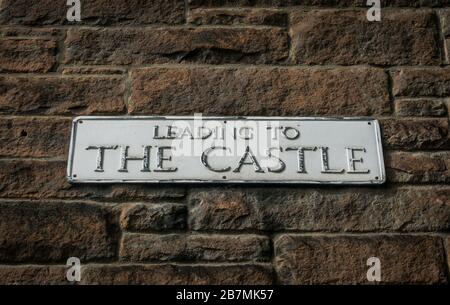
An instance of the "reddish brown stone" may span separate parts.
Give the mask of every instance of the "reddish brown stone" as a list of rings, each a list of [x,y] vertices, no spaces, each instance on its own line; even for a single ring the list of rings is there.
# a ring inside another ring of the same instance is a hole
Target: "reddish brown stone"
[[[121,225],[124,230],[133,231],[151,231],[184,229],[186,225],[187,210],[184,204],[165,203],[159,204],[130,203],[123,206],[120,218]]]
[[[0,114],[22,114],[26,113],[37,114],[98,114],[123,113],[125,109],[124,100],[125,85],[122,77],[102,77],[98,76],[70,77],[57,77],[53,76],[37,77],[0,76]]]
[[[394,149],[412,150],[429,149],[448,149],[450,144],[449,137],[449,124],[447,119],[420,119],[414,120],[408,119],[399,120],[383,119],[381,123],[383,135],[383,139],[385,148]]]
[[[389,98],[387,90],[387,76],[382,70],[370,68],[340,68],[332,69],[310,68],[304,69],[243,67],[237,68],[179,67],[170,68],[157,68],[139,69],[132,72],[132,91],[129,111],[134,114],[157,114],[174,115],[200,113],[214,115],[379,115],[390,111]]]
[[[9,266],[0,266],[0,285],[59,285],[70,284],[66,278],[66,274],[67,270],[65,266],[59,265],[43,266],[45,265],[13,265]]]
[[[368,22],[365,10],[350,11],[346,10],[313,10],[294,13],[291,22],[292,26],[295,63],[308,64],[339,64],[343,65],[366,64],[384,65],[388,66],[395,65],[437,65],[441,63],[440,56],[439,26],[432,11],[383,11],[382,22]]]
[[[403,68],[392,72],[393,84],[393,92],[395,96],[416,97],[433,97],[431,96],[443,97],[450,96],[450,68]]]
[[[371,284],[367,279],[367,260],[371,257],[378,257],[381,262],[381,284],[430,284],[447,283],[443,248],[441,239],[433,236],[391,236],[387,235],[369,236],[317,236],[281,235],[275,241],[276,268],[279,280],[284,284]]]
[[[115,185],[111,184],[99,185],[73,184],[68,183],[66,177],[67,162],[63,161],[56,162],[38,161],[14,161],[0,160],[0,197],[41,199],[46,198],[71,199],[91,199],[104,201],[119,200],[126,200],[130,201],[159,199],[170,198],[179,198],[185,196],[185,189],[182,187],[173,187],[156,185],[128,184]]]
[[[395,110],[397,115],[406,117],[411,116],[436,117],[445,116],[447,113],[447,109],[445,101],[441,100],[423,99],[401,99],[395,101]]]
[[[43,39],[16,39],[4,38],[0,40],[0,72],[16,72],[20,73],[27,72],[42,72],[44,73],[50,71],[55,66],[57,46],[55,41]]]
[[[68,8],[66,1],[42,0],[29,1],[25,0],[3,0],[1,7],[0,22],[3,24],[39,25],[84,24],[106,25],[113,24],[135,24],[139,25],[152,24],[181,24],[184,20],[184,0],[105,0],[87,1],[81,2],[81,22],[69,22],[66,17]]]
[[[333,6],[338,7],[367,7],[367,0],[189,0],[190,7],[196,7],[200,6],[207,7],[212,7],[249,6],[262,7],[271,6],[275,7],[298,6],[300,5],[305,6],[322,6],[329,7]],[[441,7],[450,4],[450,0],[380,0],[382,7],[390,6],[395,7]]]
[[[277,10],[263,9],[252,9],[244,8],[234,9],[224,8],[222,9],[197,9],[189,10],[188,23],[196,25],[257,25],[280,26],[285,27],[288,23],[288,13]]]
[[[286,31],[277,28],[267,29],[243,28],[149,28],[145,29],[131,28],[124,29],[120,28],[108,29],[72,29],[68,31],[66,42],[66,63],[71,64],[96,65],[129,65],[191,62],[216,64],[225,63],[274,63],[283,62],[288,56],[288,36]]]
[[[70,257],[77,257],[83,260],[109,259],[115,257],[117,245],[117,226],[115,222],[113,213],[105,207],[82,203],[62,202],[0,202],[0,250],[0,262],[30,262],[65,261]]]
[[[68,153],[71,125],[71,119],[45,118],[38,118],[14,117],[12,118],[2,118],[0,121],[0,141],[2,144],[0,147],[0,157],[63,157]]]
[[[257,229],[261,230],[265,229],[261,216],[255,212],[254,202],[244,189],[231,190],[207,189],[201,189],[191,192],[188,199],[189,207],[189,227],[193,230],[236,230]]]
[[[393,152],[386,155],[386,166],[389,181],[395,182],[414,183],[418,182],[427,183],[450,183],[450,152],[423,153]]]
[[[200,231],[237,230],[247,231],[249,230],[274,231],[343,232],[420,232],[447,231],[450,227],[450,187],[430,187],[378,188],[350,188],[346,187],[334,188],[303,188],[281,187],[220,189],[216,188],[196,189],[192,190],[188,199],[189,207],[189,229]]]
[[[269,259],[270,247],[270,243],[268,237],[253,235],[202,235],[170,234],[166,235],[156,234],[134,234],[128,233],[123,235],[120,252],[120,257],[122,261],[140,262],[151,261],[227,261],[231,262],[236,261],[264,261]]]
[[[445,283],[449,281],[450,217],[450,152],[448,106],[450,87],[448,15],[450,0],[385,0],[382,5],[394,7],[440,7],[436,9],[382,9],[382,23],[366,21],[366,0],[155,0],[100,0],[82,4],[82,23],[70,23],[65,20],[68,5],[48,0],[0,0],[0,146],[0,263],[0,284],[66,284],[65,260],[72,255],[82,257],[82,284],[183,284],[366,283],[366,256],[374,251],[382,260],[382,283],[402,284]],[[380,186],[298,186],[277,185],[228,187],[151,184],[69,184],[66,179],[67,157],[71,117],[78,115],[185,115],[200,112],[207,115],[309,116],[373,116],[381,120],[388,182]]]
[[[38,38],[53,39],[62,37],[64,30],[52,28],[35,28],[31,27],[11,26],[5,26],[0,29],[0,33],[5,37],[17,37]]]
[[[110,285],[125,284],[168,285],[268,285],[273,284],[273,271],[271,267],[266,265],[258,264],[220,265],[177,265],[160,264],[156,265],[89,265],[82,268],[82,284],[95,284]]]

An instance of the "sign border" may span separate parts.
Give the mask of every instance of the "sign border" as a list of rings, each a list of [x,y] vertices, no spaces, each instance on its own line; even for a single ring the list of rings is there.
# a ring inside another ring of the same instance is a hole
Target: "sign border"
[[[298,120],[309,121],[369,121],[373,123],[375,131],[375,137],[379,159],[380,172],[380,176],[378,180],[357,181],[303,181],[281,180],[277,181],[257,180],[198,180],[194,179],[186,180],[178,179],[156,180],[110,179],[92,179],[80,180],[73,177],[73,160],[76,137],[76,129],[79,121],[94,120],[187,120],[191,120],[195,118],[194,116],[79,116],[73,119],[69,149],[69,155],[67,169],[67,179],[70,183],[77,184],[117,184],[121,183],[132,184],[219,184],[271,184],[278,185],[282,184],[291,185],[380,185],[386,182],[386,175],[381,135],[381,128],[378,120],[370,117],[286,117],[272,116],[268,117],[256,116],[202,116],[202,120],[263,120],[294,121]]]

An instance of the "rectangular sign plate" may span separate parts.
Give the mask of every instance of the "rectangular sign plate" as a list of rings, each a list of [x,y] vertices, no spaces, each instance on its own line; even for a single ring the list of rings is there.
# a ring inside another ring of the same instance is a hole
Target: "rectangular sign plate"
[[[380,184],[385,182],[385,174],[379,124],[377,120],[360,118],[322,118],[240,117],[209,117],[194,116],[190,117],[78,117],[73,122],[68,168],[68,179],[74,183],[203,183],[300,183],[323,184]]]

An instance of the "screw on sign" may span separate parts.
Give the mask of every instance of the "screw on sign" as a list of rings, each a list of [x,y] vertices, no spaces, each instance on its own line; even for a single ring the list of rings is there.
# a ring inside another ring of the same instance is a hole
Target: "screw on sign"
[[[70,181],[79,183],[120,181],[122,183],[136,181],[142,182],[223,181],[234,181],[334,183],[357,183],[378,184],[384,182],[384,169],[378,121],[362,119],[264,118],[247,117],[243,118],[230,118],[226,121],[212,117],[201,121],[191,117],[85,117],[74,119],[68,175]]]

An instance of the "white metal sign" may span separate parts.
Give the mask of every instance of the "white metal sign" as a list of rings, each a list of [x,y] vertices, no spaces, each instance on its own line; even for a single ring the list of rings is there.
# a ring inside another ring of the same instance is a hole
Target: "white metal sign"
[[[305,183],[328,184],[382,184],[385,180],[385,174],[379,124],[377,120],[359,118],[331,118],[231,117],[209,117],[193,116],[191,117],[79,117],[74,120],[71,141],[68,168],[68,179],[75,183],[148,183],[165,182],[258,183]]]

